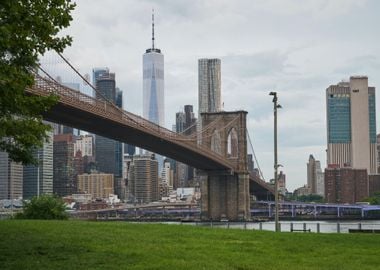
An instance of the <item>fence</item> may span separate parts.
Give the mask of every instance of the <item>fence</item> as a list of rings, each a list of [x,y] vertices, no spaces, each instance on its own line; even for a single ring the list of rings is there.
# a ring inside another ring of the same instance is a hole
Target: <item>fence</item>
[[[360,232],[364,233],[368,232],[373,233],[380,233],[380,221],[369,221],[347,222],[341,222],[337,221],[331,222],[319,221],[321,222],[315,221],[317,222],[279,222],[281,232],[291,232],[298,233],[296,232],[306,233],[339,233]],[[261,222],[257,223],[249,222],[226,222],[199,222],[191,223],[197,226],[204,226],[214,228],[236,229],[257,230],[275,231],[275,222]]]

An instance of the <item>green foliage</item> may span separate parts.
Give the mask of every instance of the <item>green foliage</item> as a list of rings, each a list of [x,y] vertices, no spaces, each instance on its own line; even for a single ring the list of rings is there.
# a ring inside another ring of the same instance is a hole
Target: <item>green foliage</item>
[[[309,194],[311,195],[305,195],[299,196],[293,199],[297,200],[296,201],[306,202],[310,202],[323,203],[324,202],[324,198],[322,196],[314,194]]]
[[[342,269],[347,270],[359,270],[379,269],[379,251],[380,235],[351,234],[283,233],[234,229],[212,229],[199,226],[151,224],[133,224],[124,222],[41,221],[33,220],[11,220],[0,222],[0,269],[141,269],[247,269],[332,270]]]
[[[16,215],[16,219],[43,219],[48,220],[52,219],[63,220],[68,219],[68,215],[65,211],[65,203],[61,198],[49,195],[42,195],[38,197],[33,197],[30,202],[24,202],[23,213],[19,213]]]
[[[372,205],[380,205],[380,192],[375,192],[373,196],[369,197],[366,198],[361,201],[368,202]]]
[[[47,139],[46,131],[50,130],[50,126],[43,123],[41,114],[46,111],[57,102],[57,97],[52,96],[44,97],[33,97],[24,95],[24,90],[34,84],[34,79],[32,71],[36,69],[39,56],[44,54],[48,50],[55,50],[61,53],[65,47],[71,44],[72,39],[68,36],[58,37],[59,31],[67,27],[72,19],[70,13],[76,5],[66,0],[41,0],[37,1],[23,0],[0,0],[0,151],[7,151],[12,160],[25,164],[36,163],[32,155],[34,149],[42,146],[43,141]]]

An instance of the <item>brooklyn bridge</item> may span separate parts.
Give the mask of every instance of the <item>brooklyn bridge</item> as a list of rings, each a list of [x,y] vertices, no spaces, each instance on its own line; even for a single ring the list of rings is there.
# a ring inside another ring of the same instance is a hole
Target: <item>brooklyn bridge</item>
[[[216,219],[227,218],[231,220],[245,220],[250,218],[250,198],[252,194],[258,199],[266,200],[274,196],[272,187],[259,177],[248,172],[247,157],[247,130],[246,123],[247,111],[241,111],[206,113],[201,114],[202,129],[187,135],[177,133],[155,124],[137,115],[121,109],[97,92],[94,98],[81,92],[62,85],[41,68],[41,72],[35,72],[35,85],[25,90],[27,94],[43,96],[54,95],[59,97],[59,102],[43,115],[44,119],[53,122],[62,124],[110,138],[122,142],[134,145],[187,164],[197,169],[197,174],[200,180],[202,193],[201,202],[201,215],[203,219]],[[68,65],[73,68],[69,62]]]

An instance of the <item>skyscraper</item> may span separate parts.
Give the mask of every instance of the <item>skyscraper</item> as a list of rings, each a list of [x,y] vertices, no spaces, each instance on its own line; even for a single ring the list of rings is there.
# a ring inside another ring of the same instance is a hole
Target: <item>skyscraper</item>
[[[95,156],[99,171],[105,173],[110,173],[115,175],[115,179],[122,177],[122,143],[104,137],[96,134],[95,141]],[[115,73],[110,73],[108,68],[103,70],[97,74],[96,81],[97,97],[103,97],[112,103],[117,105],[118,107],[122,108],[122,91],[116,89]]]
[[[221,63],[220,59],[198,59],[198,83],[199,93],[198,97],[199,107],[199,112],[217,112],[221,110]]]
[[[59,135],[54,135],[53,150],[53,192],[60,196],[65,196],[73,194],[77,191],[77,182],[75,178],[74,157],[74,149],[73,134],[61,134]]]
[[[96,68],[93,68],[92,77],[92,84],[95,88],[96,87],[96,83],[98,79],[102,74],[109,73],[109,68],[107,67],[100,67]],[[96,93],[91,87],[93,94],[93,96],[96,97]]]
[[[136,151],[136,147],[132,145],[128,144],[124,144],[124,154],[128,154],[128,155],[132,156],[134,155]]]
[[[115,102],[116,106],[120,107],[118,108],[123,108],[123,91],[116,87],[116,91]]]
[[[324,174],[321,169],[321,166],[320,161],[315,159],[313,155],[309,155],[309,161],[307,164],[307,185],[311,194],[317,194],[321,196],[324,196]]]
[[[185,134],[190,134],[196,130],[195,124],[197,119],[195,117],[193,111],[193,106],[191,105],[186,105],[184,106],[185,118],[185,125],[184,127],[186,130]]]
[[[101,96],[105,98],[109,101],[115,104],[116,104],[116,88],[115,73],[105,72],[103,72],[97,77],[96,82],[96,89],[98,90],[97,97],[101,98]]]
[[[336,85],[332,85],[326,90],[327,116],[327,137],[328,141],[327,156],[327,165],[333,165],[335,164],[341,167],[351,167],[357,169],[367,169],[368,174],[372,174],[376,173],[376,159],[377,155],[376,146],[376,128],[375,87],[368,87],[368,78],[365,76],[351,76],[349,82],[341,82]]]
[[[221,63],[220,59],[198,59],[198,104],[199,102],[198,111],[198,126],[197,128],[199,132],[202,127],[201,119],[200,114],[204,112],[216,112],[221,111]]]
[[[93,72],[92,81],[93,86],[96,86],[96,82],[99,77],[103,74],[105,73],[109,73],[109,68],[107,67],[99,67],[97,68],[93,68]]]
[[[161,50],[156,48],[154,43],[155,39],[154,34],[154,14],[152,14],[152,47],[146,50],[146,51],[143,55],[143,117],[161,126],[165,126],[164,113],[164,56],[161,52]]]
[[[176,113],[176,132],[178,133],[182,133],[185,129],[185,113],[180,111]]]
[[[9,156],[7,152],[0,152],[0,200],[7,199],[15,199],[22,198],[23,193],[22,188],[23,190],[23,168],[20,163],[16,163],[9,159]]]
[[[182,133],[186,135],[189,135],[196,131],[196,120],[197,120],[194,116],[193,109],[193,105],[184,105],[184,111],[176,112],[176,120],[175,131],[178,133]],[[174,188],[183,187],[189,187],[189,181],[194,179],[194,168],[180,162],[175,161],[172,167],[175,173],[175,178]]]
[[[177,112],[176,115],[176,126],[175,131],[178,133],[183,133],[187,135],[189,135],[193,133],[196,129],[195,125],[197,120],[194,116],[193,110],[193,106],[191,105],[185,105],[184,107],[184,111]]]
[[[120,107],[118,108],[123,108],[123,91],[118,88],[116,88],[116,106]],[[122,143],[122,149],[119,149],[119,151],[122,151],[124,148],[124,153],[127,153],[131,155],[135,154],[136,148],[134,145],[130,145],[125,143]]]
[[[34,156],[38,161],[38,166],[30,165],[24,167],[23,194],[23,199],[29,199],[35,196],[43,194],[53,194],[53,132],[49,132],[49,141],[45,141],[42,148],[39,149],[34,152]]]

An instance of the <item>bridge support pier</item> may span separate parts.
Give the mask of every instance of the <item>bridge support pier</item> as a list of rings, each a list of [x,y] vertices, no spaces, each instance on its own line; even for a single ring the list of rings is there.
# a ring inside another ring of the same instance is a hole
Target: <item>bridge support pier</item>
[[[215,170],[199,171],[201,187],[201,218],[204,220],[216,220],[227,219],[231,221],[246,220],[250,220],[250,206],[249,179],[247,155],[246,111],[237,111],[229,112],[224,111],[218,112],[201,113],[202,132],[200,132],[198,138],[201,145],[207,149],[211,149],[219,157],[225,158],[231,164],[227,168],[221,171],[216,169]]]
[[[250,214],[249,174],[222,174],[208,173],[203,171],[198,174],[200,178],[201,190],[202,194],[201,201],[201,220],[216,220],[227,219],[231,221],[235,221],[250,220]]]

